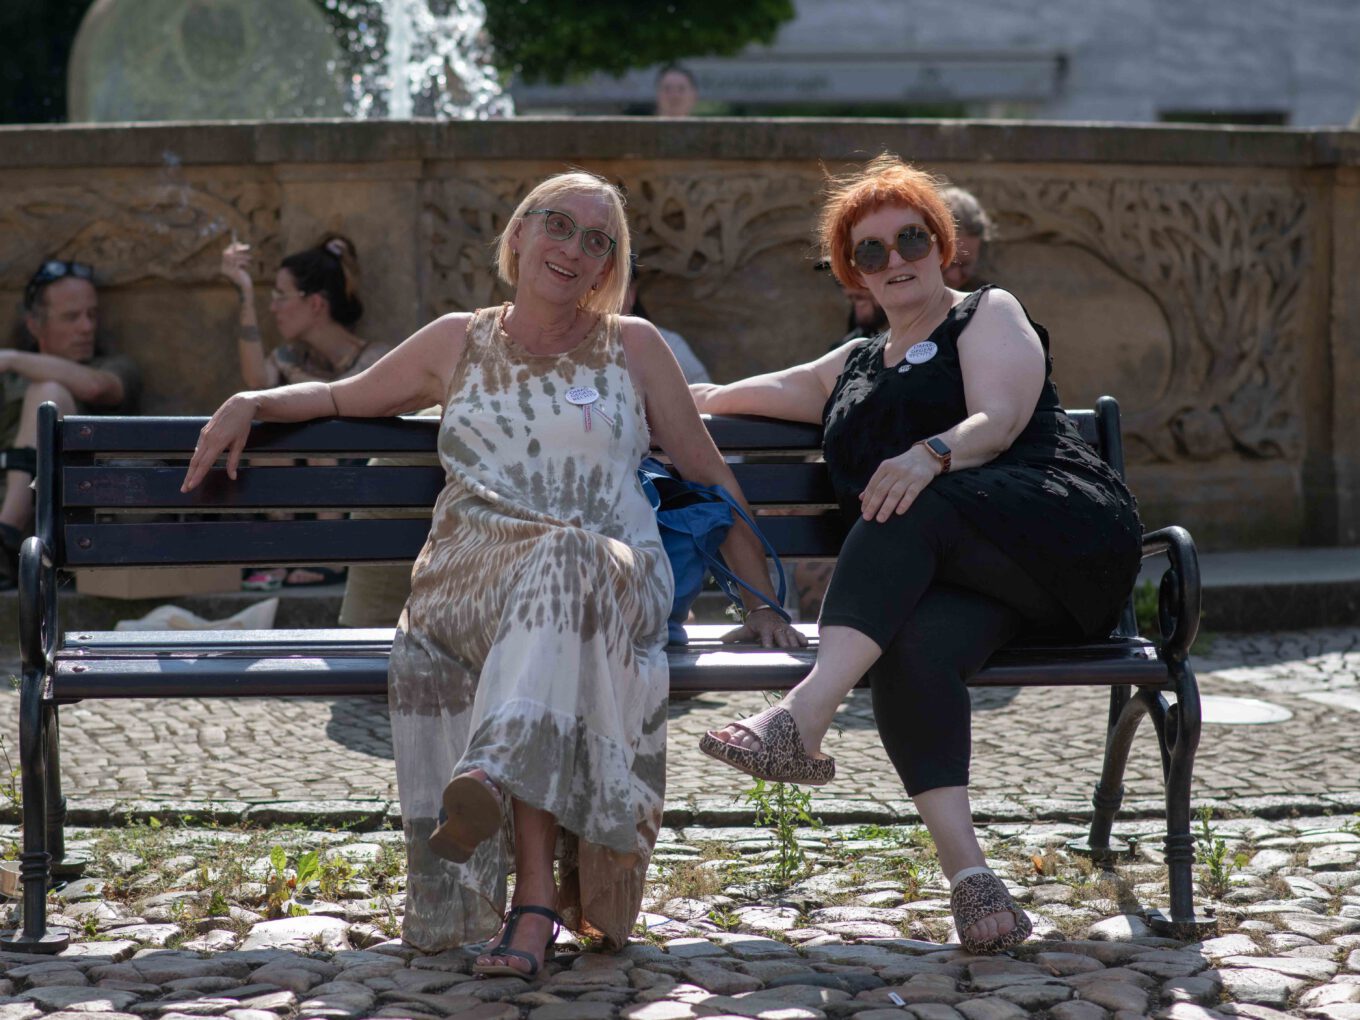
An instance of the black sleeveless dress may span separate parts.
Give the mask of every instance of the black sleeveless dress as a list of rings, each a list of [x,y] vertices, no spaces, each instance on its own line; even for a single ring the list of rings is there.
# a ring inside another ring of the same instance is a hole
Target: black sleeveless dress
[[[1082,637],[1107,637],[1139,572],[1142,528],[1132,493],[1081,437],[1061,406],[1051,376],[1048,331],[1031,320],[1045,351],[1045,382],[1031,419],[1011,447],[986,465],[950,471],[931,482],[931,490],[947,498],[969,522],[1019,564],[1065,607]],[[866,341],[850,353],[824,410],[824,454],[841,509],[849,522],[861,515],[858,496],[883,460],[899,455],[918,441],[951,429],[968,416],[957,344],[988,286],[955,305],[929,338],[938,346],[934,357],[905,371],[882,363],[887,334]]]

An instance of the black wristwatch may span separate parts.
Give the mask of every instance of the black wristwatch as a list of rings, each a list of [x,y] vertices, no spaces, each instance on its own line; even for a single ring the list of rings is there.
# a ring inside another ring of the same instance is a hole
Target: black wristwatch
[[[932,456],[941,464],[941,474],[950,472],[952,458],[952,452],[949,446],[939,437],[932,437],[921,441],[917,445],[923,445]]]

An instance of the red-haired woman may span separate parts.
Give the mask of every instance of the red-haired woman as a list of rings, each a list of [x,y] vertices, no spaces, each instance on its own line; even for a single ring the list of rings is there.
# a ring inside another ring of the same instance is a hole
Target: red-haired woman
[[[1023,941],[1032,926],[987,866],[973,830],[967,788],[970,752],[970,703],[966,683],[994,651],[1021,632],[1066,638],[1108,635],[1139,569],[1141,527],[1132,495],[1078,434],[1063,411],[1049,376],[1048,336],[1009,292],[989,287],[968,295],[948,288],[942,274],[955,255],[955,228],[935,178],[885,153],[859,171],[833,182],[820,224],[821,242],[840,283],[868,289],[887,315],[889,329],[872,339],[851,341],[813,362],[726,385],[698,384],[690,387],[701,412],[760,415],[824,424],[824,455],[843,512],[851,523],[822,609],[818,660],[812,672],[775,707],[703,738],[703,751],[759,778],[821,784],[834,777],[834,761],[819,751],[841,699],[867,672],[882,742],[934,839],[962,941],[973,952],[996,952]]]

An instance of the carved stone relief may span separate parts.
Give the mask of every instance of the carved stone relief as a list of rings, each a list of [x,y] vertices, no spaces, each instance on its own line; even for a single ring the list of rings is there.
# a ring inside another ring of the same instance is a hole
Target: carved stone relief
[[[1145,290],[1162,311],[1170,328],[1172,364],[1163,392],[1124,417],[1124,436],[1130,461],[1207,461],[1231,453],[1252,458],[1299,458],[1304,444],[1297,377],[1303,342],[1300,322],[1303,284],[1310,267],[1306,233],[1308,197],[1300,188],[1221,182],[1168,182],[1125,180],[1058,180],[1005,176],[971,182],[981,200],[999,218],[1005,239],[1079,246]]]
[[[43,258],[54,255],[93,263],[101,285],[122,285],[150,279],[198,283],[221,282],[218,271],[221,250],[234,237],[252,244],[256,254],[257,276],[276,267],[282,255],[279,246],[279,212],[271,185],[259,182],[190,183],[180,180],[141,183],[101,182],[93,176],[89,185],[15,188],[0,206],[0,287],[20,288]]]

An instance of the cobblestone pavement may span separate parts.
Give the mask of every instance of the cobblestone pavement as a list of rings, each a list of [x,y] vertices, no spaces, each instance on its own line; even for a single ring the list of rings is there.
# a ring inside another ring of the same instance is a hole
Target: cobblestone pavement
[[[1216,914],[1218,927],[1180,940],[1154,935],[1140,914],[1143,907],[1165,903],[1165,872],[1151,838],[1130,859],[1101,871],[1063,849],[1077,828],[1049,823],[995,824],[982,831],[987,857],[1033,921],[1033,938],[1004,957],[972,957],[954,943],[947,892],[922,829],[876,826],[803,829],[796,844],[754,827],[667,829],[661,834],[636,935],[620,953],[584,953],[568,932],[558,939],[559,954],[536,979],[472,977],[474,947],[425,956],[397,940],[405,888],[399,834],[133,826],[71,832],[70,851],[88,859],[86,877],[64,887],[50,903],[50,922],[74,932],[74,944],[56,958],[0,953],[0,1020],[178,1020],[216,1016],[245,1020],[459,1017],[463,1020],[686,1020],[703,1017],[802,1020],[1004,1020],[1034,1016],[1065,1020],[1313,1017],[1328,1020],[1360,1018],[1360,827],[1352,820],[1304,818],[1273,822],[1247,818],[1214,823],[1198,873],[1198,908]],[[1151,836],[1155,822],[1134,826]]]
[[[352,802],[391,812],[396,795],[386,706],[371,699],[198,700],[90,702],[62,708],[63,781],[73,809],[136,801]],[[1195,773],[1195,800],[1262,815],[1291,811],[1360,810],[1360,629],[1222,637],[1195,660],[1206,701],[1206,721]],[[973,789],[981,817],[1018,820],[1033,817],[1067,817],[1085,810],[1101,764],[1107,694],[1092,688],[976,691]],[[680,821],[697,806],[707,820],[742,809],[734,798],[744,786],[743,778],[697,752],[699,734],[764,704],[762,694],[706,698],[672,704],[668,775],[670,818]],[[814,805],[830,817],[848,821],[899,818],[910,809],[874,732],[868,692],[858,691],[849,698],[828,748],[839,760],[839,778],[820,792]],[[1137,816],[1161,814],[1160,770],[1154,736],[1145,724],[1130,759],[1125,807]],[[1213,720],[1242,707],[1284,709],[1287,720],[1257,725],[1231,725]],[[11,748],[16,747],[14,700],[0,701]]]

